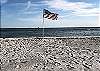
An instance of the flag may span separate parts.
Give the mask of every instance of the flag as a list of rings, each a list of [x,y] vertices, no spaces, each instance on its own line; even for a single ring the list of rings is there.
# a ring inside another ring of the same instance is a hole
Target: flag
[[[58,14],[54,13],[52,13],[49,11],[45,9],[43,11],[43,18],[49,18],[47,19],[57,20],[58,16]]]

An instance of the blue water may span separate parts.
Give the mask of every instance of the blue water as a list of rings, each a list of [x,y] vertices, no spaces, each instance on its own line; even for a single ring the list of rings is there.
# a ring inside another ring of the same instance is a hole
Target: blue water
[[[44,36],[47,37],[60,37],[75,36],[100,36],[100,27],[69,27],[67,28],[45,28],[44,31]],[[12,37],[10,38],[17,37],[42,37],[43,35],[43,29],[41,28],[1,28],[0,31],[0,37],[4,38],[9,37],[7,38]]]

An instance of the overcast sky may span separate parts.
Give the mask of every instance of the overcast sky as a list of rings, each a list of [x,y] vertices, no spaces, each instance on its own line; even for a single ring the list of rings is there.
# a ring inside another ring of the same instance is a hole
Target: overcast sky
[[[0,0],[1,4],[1,27],[8,28],[8,27],[11,28],[27,28],[38,27],[42,27],[42,23],[43,17],[42,19],[43,9],[46,9],[50,11],[51,12],[53,12],[59,14],[58,16],[58,20],[51,20],[45,19],[45,21],[44,26],[47,27],[97,27],[95,26],[100,27],[99,17],[100,15],[100,7],[99,9],[100,2],[99,2],[100,0]]]

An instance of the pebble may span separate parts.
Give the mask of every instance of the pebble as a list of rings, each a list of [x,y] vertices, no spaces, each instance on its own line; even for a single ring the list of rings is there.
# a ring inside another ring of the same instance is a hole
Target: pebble
[[[21,67],[19,66],[18,64],[16,67],[17,69]]]
[[[0,51],[0,59],[1,65],[0,67],[1,71],[6,71],[6,68],[9,71],[43,71],[57,71],[61,70],[66,71],[82,71],[83,68],[83,70],[92,71],[100,71],[100,36],[99,38],[94,37],[84,38],[69,38],[65,37],[67,38],[43,38],[45,39],[39,38],[4,38],[0,38],[0,46],[1,44]],[[15,69],[13,70],[14,65],[15,65]],[[10,66],[11,68],[9,68],[9,64]],[[11,61],[12,60],[14,61]],[[11,64],[13,65],[10,65]]]

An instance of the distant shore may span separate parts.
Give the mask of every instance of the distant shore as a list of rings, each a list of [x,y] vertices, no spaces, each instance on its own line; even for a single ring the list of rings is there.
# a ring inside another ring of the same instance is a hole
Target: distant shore
[[[1,70],[4,71],[100,71],[100,36],[87,36],[77,37],[79,36],[74,37],[70,36],[72,37],[39,37],[35,37],[23,38],[25,37],[17,38],[0,38],[0,42],[1,48],[0,47],[1,53],[0,51],[1,66]]]

